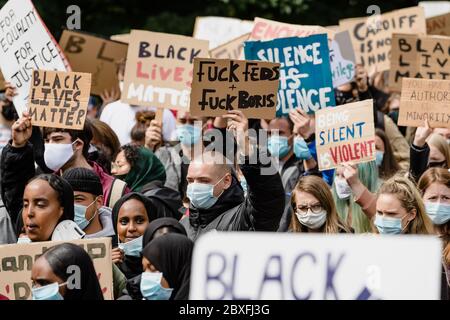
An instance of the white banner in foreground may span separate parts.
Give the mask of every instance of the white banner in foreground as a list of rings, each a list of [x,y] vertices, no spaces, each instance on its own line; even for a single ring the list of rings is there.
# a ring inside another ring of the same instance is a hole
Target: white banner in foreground
[[[190,299],[207,300],[232,299],[236,300],[285,299],[338,299],[342,300],[393,299],[440,299],[441,259],[441,242],[437,237],[425,236],[335,235],[311,235],[244,232],[214,232],[201,237],[196,243],[193,256],[190,293]]]

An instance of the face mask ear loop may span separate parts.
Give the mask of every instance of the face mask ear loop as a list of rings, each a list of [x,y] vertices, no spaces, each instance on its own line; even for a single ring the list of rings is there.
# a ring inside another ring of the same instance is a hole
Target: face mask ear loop
[[[95,218],[98,213],[99,210],[97,209],[94,214],[88,221],[88,225],[86,227],[90,225],[91,221]],[[96,202],[99,196],[97,196],[93,202],[88,206],[87,206],[86,210],[93,204]]]
[[[411,220],[409,220],[407,224],[406,224],[404,228],[403,227],[401,232],[403,233],[406,229],[410,223],[413,219]],[[409,214],[405,214],[401,219],[402,220]]]
[[[216,187],[217,185],[218,184],[225,178],[228,173],[226,174],[214,185],[213,190],[213,194],[214,192],[215,185]],[[225,189],[223,189],[219,196],[216,198],[218,198],[224,193]]]

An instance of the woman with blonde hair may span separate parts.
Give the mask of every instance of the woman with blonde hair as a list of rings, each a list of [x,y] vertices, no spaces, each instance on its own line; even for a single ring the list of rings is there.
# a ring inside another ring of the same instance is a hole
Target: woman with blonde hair
[[[402,176],[394,176],[382,184],[378,192],[378,196],[376,204],[376,214],[374,224],[378,233],[383,234],[434,234],[432,222],[426,213],[423,201],[419,192],[411,180]]]
[[[338,216],[333,197],[328,185],[321,177],[312,176],[305,176],[301,178],[292,192],[291,205],[294,212],[292,216],[289,231],[294,232],[315,232],[331,234],[334,233],[351,233],[352,231]]]
[[[448,144],[446,139],[437,133],[433,133],[429,138],[428,142],[430,150],[429,161],[429,167],[435,167],[450,168],[450,148]]]
[[[445,271],[442,278],[442,284],[441,297],[448,299],[450,298],[450,173],[447,169],[439,168],[430,168],[422,175],[418,183],[418,187],[423,196],[426,212],[433,222],[436,231],[443,242],[443,266]]]

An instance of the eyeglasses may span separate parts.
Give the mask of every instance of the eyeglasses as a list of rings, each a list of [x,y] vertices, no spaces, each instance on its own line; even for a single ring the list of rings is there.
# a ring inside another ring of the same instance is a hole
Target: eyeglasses
[[[322,211],[323,208],[320,203],[315,203],[317,204],[307,205],[301,205],[297,206],[297,212],[301,214],[305,214],[310,210],[314,213],[318,213]]]

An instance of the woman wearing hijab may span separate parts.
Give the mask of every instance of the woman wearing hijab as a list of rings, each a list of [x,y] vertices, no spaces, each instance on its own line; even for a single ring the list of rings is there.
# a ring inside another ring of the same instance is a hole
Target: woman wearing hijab
[[[34,178],[26,185],[23,198],[23,206],[21,218],[18,222],[19,230],[23,227],[26,234],[27,242],[35,242],[51,240],[54,231],[58,224],[65,220],[74,220],[74,198],[73,191],[69,183],[62,178],[53,174],[42,174]]]
[[[160,181],[164,184],[166,179],[166,175],[164,166],[154,154],[148,149],[129,144],[121,147],[121,149],[116,158],[111,171],[114,176],[125,181],[132,191],[137,192],[141,192],[143,187],[147,184],[153,181]]]
[[[187,300],[189,297],[189,287],[191,262],[193,247],[193,242],[184,235],[173,233],[169,233],[158,237],[153,240],[144,248],[143,253],[142,263],[144,271],[141,277],[140,288],[142,296],[147,300]]]
[[[166,234],[171,233],[176,233],[187,237],[186,231],[179,221],[173,218],[169,217],[162,217],[164,218],[159,218],[151,222],[147,227],[145,231],[143,236],[142,247],[144,247],[154,239]],[[132,278],[127,281],[126,288],[119,300],[142,300],[143,298],[140,290],[141,274],[140,274]],[[142,260],[139,261],[142,263]]]
[[[69,243],[64,243],[51,248],[38,258],[33,265],[31,277],[33,282],[32,293],[33,300],[103,300],[103,295],[101,289],[93,263],[87,252],[75,244]],[[69,268],[74,266],[78,267],[74,273],[68,272]],[[69,278],[74,275],[78,277],[76,281],[72,282]]]

